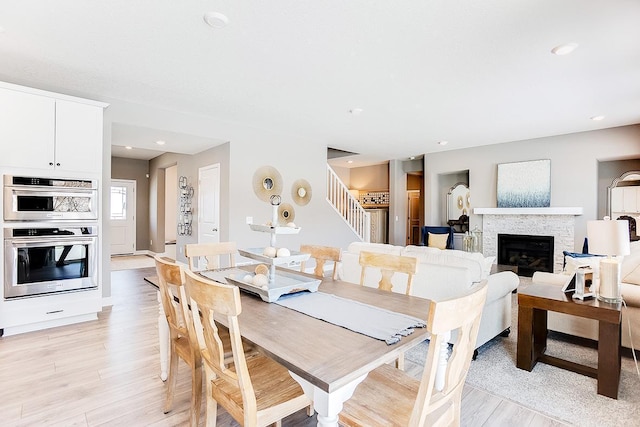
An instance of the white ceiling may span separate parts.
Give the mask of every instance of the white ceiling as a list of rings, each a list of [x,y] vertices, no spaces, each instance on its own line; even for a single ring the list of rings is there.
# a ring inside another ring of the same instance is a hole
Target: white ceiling
[[[640,123],[640,0],[612,0],[327,0],[323,1],[281,0],[266,1],[252,0],[136,0],[4,0],[0,2],[0,80],[99,99],[114,99],[213,118],[250,127],[306,136],[327,146],[364,154],[373,159],[393,159],[439,151]],[[113,144],[153,148],[158,131],[128,124],[115,123]],[[178,152],[198,152],[207,141],[225,142],[225,135],[173,135],[181,140],[178,148],[160,148]],[[203,15],[211,10],[226,14],[229,26],[218,31],[204,24]],[[551,55],[553,47],[571,41],[580,45],[570,56]],[[589,120],[595,115],[606,115],[603,121]],[[355,108],[363,109],[359,116],[348,113]],[[442,139],[450,142],[445,148],[436,144]]]

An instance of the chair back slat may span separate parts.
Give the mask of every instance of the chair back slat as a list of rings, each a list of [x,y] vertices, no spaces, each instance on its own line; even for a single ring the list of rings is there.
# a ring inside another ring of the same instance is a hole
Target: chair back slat
[[[209,280],[192,271],[186,271],[186,285],[193,309],[201,311],[203,333],[206,349],[202,354],[205,367],[211,370],[218,377],[224,380],[226,384],[224,390],[217,387],[213,387],[214,399],[224,406],[236,419],[244,419],[258,416],[256,398],[249,374],[238,323],[238,317],[242,311],[238,287],[224,284]],[[224,317],[228,326],[233,357],[233,370],[226,366],[223,347],[214,317]],[[242,396],[242,408],[233,405],[233,399],[228,397],[234,394]]]
[[[408,275],[407,281],[406,294],[410,295],[413,278],[417,270],[417,259],[413,257],[409,257],[397,255],[361,251],[359,257],[359,263],[362,267],[361,272],[360,284],[364,286],[367,267],[380,269],[382,277],[377,287],[382,290],[391,291],[393,287],[391,282],[392,278],[395,273],[403,273]]]
[[[412,413],[410,425],[415,426],[423,425],[429,414],[440,408],[446,402],[460,402],[461,394],[474,351],[482,313],[487,293],[486,279],[473,288],[469,294],[458,298],[438,302],[432,301],[430,305],[427,327],[431,335],[427,357],[415,405]],[[440,391],[435,390],[435,380],[442,345],[452,331],[457,331],[457,337],[453,345],[453,350],[447,362],[445,376],[444,388]]]
[[[310,254],[315,261],[314,275],[318,277],[324,277],[324,266],[327,261],[333,262],[332,278],[336,280],[337,266],[341,259],[341,248],[315,245],[300,245],[300,252]],[[305,271],[306,262],[302,261],[300,271],[303,272]]]
[[[207,243],[185,244],[185,255],[188,259],[190,270],[195,271],[220,268],[222,264],[220,259],[223,254],[228,256],[227,262],[229,267],[235,267],[235,255],[237,252],[237,246],[235,242],[221,242],[217,243]]]
[[[159,291],[164,312],[172,335],[176,333],[189,337],[189,332],[190,320],[188,310],[184,310],[180,302],[184,301],[185,283],[185,277],[184,272],[180,265],[159,256],[154,257],[159,281]]]

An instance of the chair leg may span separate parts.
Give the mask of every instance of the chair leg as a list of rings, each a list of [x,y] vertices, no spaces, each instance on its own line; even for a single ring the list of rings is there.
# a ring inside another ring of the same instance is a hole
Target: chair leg
[[[202,393],[202,366],[198,364],[199,365],[192,368],[192,385],[191,408],[191,412],[190,419],[191,427],[198,427],[199,423],[201,407]]]
[[[401,353],[396,361],[396,368],[402,371],[406,370],[405,369],[405,362],[404,353]]]
[[[174,342],[172,337],[170,360],[169,375],[167,381],[167,393],[165,403],[164,412],[165,414],[171,411],[175,387],[177,380],[178,360],[178,356],[176,351]]]
[[[206,427],[216,427],[217,419],[217,401],[214,400],[212,396],[212,386],[211,381],[215,375],[211,370],[205,367],[206,396],[206,406],[205,423]]]

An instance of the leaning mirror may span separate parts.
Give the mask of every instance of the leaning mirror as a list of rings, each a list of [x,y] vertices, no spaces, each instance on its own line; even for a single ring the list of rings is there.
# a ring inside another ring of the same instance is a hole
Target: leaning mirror
[[[470,193],[468,185],[464,183],[458,183],[449,189],[446,198],[446,210],[447,224],[454,227],[454,232],[463,232],[468,230],[468,215],[471,210],[470,207]]]
[[[636,218],[640,217],[640,171],[631,171],[623,173],[620,177],[613,180],[612,184],[608,188],[608,202],[607,211],[609,216],[613,219],[623,216],[630,216]]]
[[[458,183],[450,188],[447,194],[447,220],[457,220],[462,215],[468,215],[470,204],[470,194],[468,186],[463,183]]]

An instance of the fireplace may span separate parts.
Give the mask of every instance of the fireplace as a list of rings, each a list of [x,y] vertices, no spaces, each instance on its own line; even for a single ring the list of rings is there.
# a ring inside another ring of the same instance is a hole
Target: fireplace
[[[497,245],[498,251],[497,260],[498,264],[512,265],[518,267],[518,275],[522,276],[531,277],[535,271],[553,272],[554,260],[554,236],[548,236],[511,234],[498,234],[497,238],[498,242]]]

